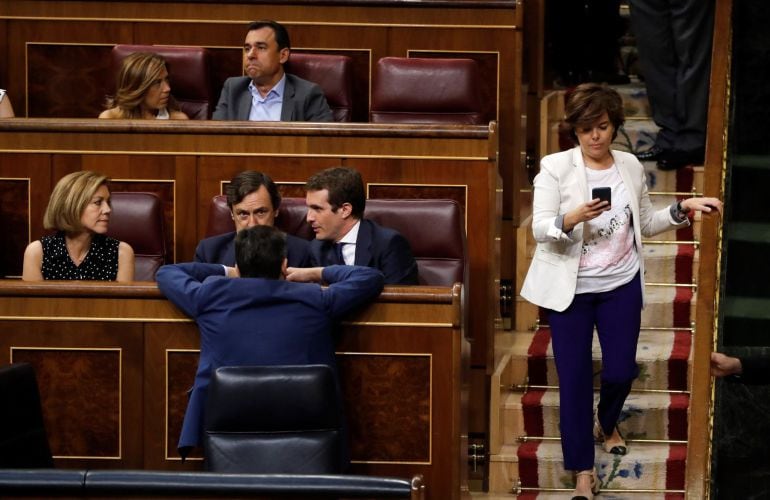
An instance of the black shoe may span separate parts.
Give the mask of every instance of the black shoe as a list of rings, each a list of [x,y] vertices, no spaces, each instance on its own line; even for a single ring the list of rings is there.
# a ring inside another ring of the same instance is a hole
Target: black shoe
[[[689,151],[672,151],[663,158],[660,158],[657,163],[657,167],[659,170],[668,171],[675,170],[690,165],[702,165],[705,159],[704,150],[700,149],[701,150]]]
[[[667,157],[670,152],[656,145],[654,145],[647,150],[640,152],[635,153],[635,155],[639,161],[658,161],[663,159]]]

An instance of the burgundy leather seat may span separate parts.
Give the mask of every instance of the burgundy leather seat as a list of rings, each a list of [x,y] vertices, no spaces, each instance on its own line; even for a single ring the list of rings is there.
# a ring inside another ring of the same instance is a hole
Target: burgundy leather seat
[[[450,286],[456,282],[465,283],[466,245],[464,217],[460,206],[454,200],[428,199],[369,199],[366,203],[365,217],[370,218],[379,224],[397,230],[409,241],[418,266],[420,285]],[[305,218],[307,210],[304,198],[283,198],[275,226],[286,232],[309,240],[315,237]],[[234,227],[224,194],[212,198],[209,212],[206,237],[233,231]]]
[[[377,62],[372,83],[370,118],[371,123],[394,123],[485,124],[486,122],[479,95],[479,71],[477,63],[471,59],[402,58],[396,57],[384,57]]]
[[[181,109],[190,119],[199,120],[205,120],[210,117],[213,100],[209,72],[209,52],[203,47],[181,47],[154,45],[115,45],[112,50],[113,75],[110,80],[111,84],[108,88],[115,89],[115,80],[124,58],[135,52],[152,52],[161,55],[167,62],[171,85],[171,93],[178,103]]]
[[[147,192],[111,192],[112,207],[108,235],[127,243],[133,248],[135,255],[135,281],[154,281],[158,268],[165,263],[165,256],[166,252],[162,202],[157,195]]]
[[[320,86],[334,115],[334,122],[352,122],[353,110],[352,83],[352,60],[349,56],[292,52],[288,61],[285,66],[286,72],[317,84]]]
[[[418,266],[419,283],[423,285],[450,286],[457,282],[464,283],[465,276],[466,248],[465,227],[462,211],[458,203],[452,200],[434,199],[369,199],[366,204],[365,217],[373,220],[383,226],[391,228],[402,234],[409,242]]]

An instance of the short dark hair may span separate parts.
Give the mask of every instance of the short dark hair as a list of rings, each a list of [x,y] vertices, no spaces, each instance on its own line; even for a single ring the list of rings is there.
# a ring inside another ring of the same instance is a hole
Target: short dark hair
[[[280,207],[281,201],[281,196],[276,185],[268,175],[257,171],[247,170],[233,177],[225,189],[227,198],[228,207],[232,210],[233,205],[240,203],[246,196],[258,190],[263,185],[268,191],[274,211]]]
[[[236,261],[241,277],[254,278],[279,279],[282,271],[282,263],[287,254],[285,233],[272,226],[254,226],[237,232],[235,239],[235,249]]]
[[[247,32],[261,29],[266,27],[271,28],[274,32],[277,45],[279,51],[285,48],[291,49],[290,39],[288,32],[284,26],[277,22],[272,20],[258,20],[250,23],[248,26]]]
[[[365,209],[366,199],[363,181],[359,172],[351,168],[341,167],[333,167],[321,171],[310,177],[305,186],[307,191],[319,191],[324,189],[328,190],[328,194],[329,202],[334,212],[345,203],[350,203],[352,207],[352,215],[358,219],[362,218]]]
[[[591,126],[606,112],[610,121],[614,127],[613,140],[615,139],[620,128],[624,123],[624,112],[622,99],[618,92],[604,84],[594,83],[585,83],[579,85],[568,95],[565,110],[565,121],[570,127],[570,136],[577,142],[576,128]]]

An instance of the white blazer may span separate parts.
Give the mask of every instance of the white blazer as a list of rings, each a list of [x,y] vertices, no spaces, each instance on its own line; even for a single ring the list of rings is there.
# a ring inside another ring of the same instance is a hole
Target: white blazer
[[[539,306],[562,312],[571,304],[575,294],[582,245],[584,223],[579,223],[568,235],[554,226],[557,217],[590,200],[583,158],[579,146],[569,150],[549,155],[541,160],[540,171],[534,181],[532,228],[537,245],[534,256],[520,293],[528,301]],[[639,257],[642,280],[642,293],[644,297],[644,267],[641,236],[649,237],[674,228],[689,226],[689,220],[678,224],[671,216],[669,206],[659,210],[654,210],[649,199],[644,168],[633,154],[611,150],[614,161],[630,197],[635,244]]]

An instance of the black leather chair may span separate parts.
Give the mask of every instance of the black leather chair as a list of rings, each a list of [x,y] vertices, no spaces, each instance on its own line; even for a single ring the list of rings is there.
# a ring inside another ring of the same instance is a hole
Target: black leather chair
[[[206,469],[213,472],[271,474],[335,474],[341,471],[342,432],[340,406],[335,373],[326,365],[305,365],[301,366],[276,366],[220,367],[214,373],[208,389],[204,420],[203,450]]]
[[[42,468],[53,467],[53,462],[44,425],[39,392],[33,367],[26,363],[17,363],[0,367],[0,400],[2,407],[0,411],[0,468]]]

